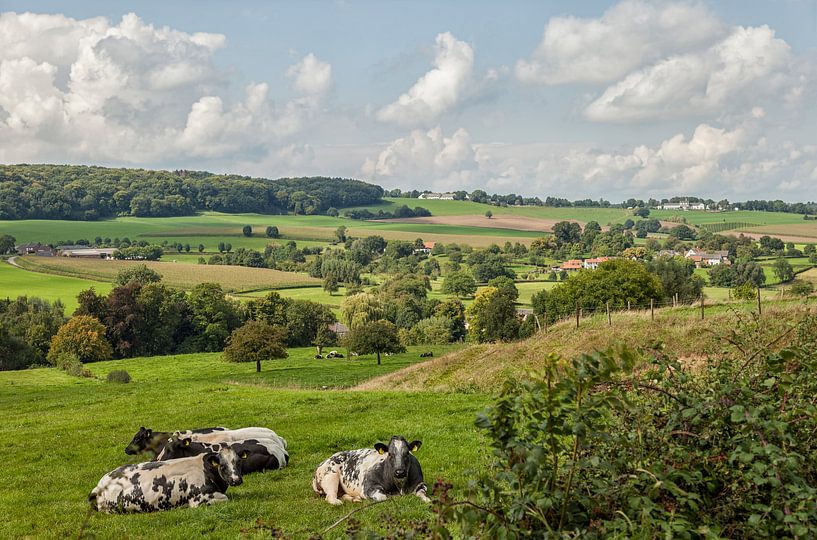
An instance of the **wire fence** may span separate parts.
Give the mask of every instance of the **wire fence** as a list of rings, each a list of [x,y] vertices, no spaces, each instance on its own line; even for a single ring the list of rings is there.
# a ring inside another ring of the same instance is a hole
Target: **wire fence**
[[[723,302],[709,301],[703,295],[692,301],[681,301],[676,294],[671,300],[663,299],[659,300],[653,299],[644,303],[627,302],[626,304],[606,302],[602,305],[582,306],[580,302],[576,302],[574,306],[564,307],[555,311],[546,309],[543,313],[533,313],[538,330],[547,331],[549,326],[570,321],[575,321],[575,328],[580,328],[582,320],[604,315],[609,326],[613,326],[614,318],[624,313],[630,314],[635,313],[648,314],[654,322],[656,316],[656,312],[669,309],[682,309],[687,310],[694,309],[699,312],[701,321],[706,318],[706,309],[727,305]],[[756,298],[752,301],[760,315],[763,311],[763,301],[761,297],[761,288],[756,288]]]

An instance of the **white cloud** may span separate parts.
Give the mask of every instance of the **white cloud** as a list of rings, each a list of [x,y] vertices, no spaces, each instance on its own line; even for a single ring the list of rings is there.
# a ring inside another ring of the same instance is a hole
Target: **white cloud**
[[[367,158],[360,170],[362,175],[377,181],[385,181],[390,185],[427,185],[435,187],[451,189],[465,185],[472,181],[478,165],[470,136],[465,129],[460,128],[450,137],[445,137],[440,126],[427,131],[413,130],[408,136],[396,139],[385,147],[376,158]]]
[[[648,2],[640,0],[625,0],[606,11],[601,18],[554,17],[546,24],[542,40],[530,59],[518,60],[516,67],[516,77],[523,82],[553,85],[568,83],[601,83],[615,80],[645,63],[654,61],[669,53],[688,50],[712,43],[723,31],[723,25],[709,10],[699,4],[683,2]]]
[[[319,106],[332,85],[331,66],[310,53],[288,70],[296,95],[277,107],[271,102],[267,83],[249,84],[242,99],[233,100],[227,91],[228,83],[214,63],[214,52],[225,46],[226,38],[221,34],[187,33],[166,27],[156,28],[130,13],[114,25],[104,18],[78,20],[59,15],[2,13],[0,17],[0,158],[4,162],[40,161],[90,161],[140,163],[263,152],[263,148],[303,128]]]
[[[433,69],[424,74],[408,91],[400,96],[397,100],[378,111],[377,116],[379,120],[408,126],[417,125],[426,125],[434,121],[458,103],[473,72],[474,54],[472,47],[467,43],[456,39],[450,32],[439,34],[436,38],[436,54]]]
[[[669,57],[645,69],[633,73],[606,89],[600,97],[587,106],[584,112],[588,119],[601,122],[623,122],[688,115],[700,115],[717,111],[727,105],[733,109],[740,105],[746,108],[760,97],[770,95],[783,85],[791,59],[790,47],[782,40],[774,37],[774,31],[766,26],[756,28],[737,27],[728,37],[702,52]]]
[[[293,79],[295,89],[301,93],[307,95],[323,95],[327,93],[331,86],[332,80],[332,70],[330,64],[319,60],[314,54],[310,53],[304,57],[301,61],[291,66],[287,72],[287,76]]]

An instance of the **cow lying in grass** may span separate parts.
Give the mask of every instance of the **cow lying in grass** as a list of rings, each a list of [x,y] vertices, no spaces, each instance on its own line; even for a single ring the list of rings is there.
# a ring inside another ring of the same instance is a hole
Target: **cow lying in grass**
[[[283,444],[277,440],[267,439],[248,439],[232,442],[223,442],[211,443],[196,441],[189,437],[182,437],[174,436],[169,439],[161,453],[156,458],[157,462],[188,457],[208,453],[217,453],[226,448],[233,450],[239,456],[239,464],[242,474],[280,469],[287,466],[289,458],[284,440]]]
[[[172,434],[171,432],[160,432],[149,429],[142,426],[125,449],[125,453],[129,455],[136,455],[145,452],[152,452],[154,456],[159,454],[164,447],[165,443]],[[218,431],[227,431],[226,427],[213,427],[211,428],[203,428],[190,431],[193,433],[202,434],[206,434]]]
[[[313,479],[313,491],[332,505],[341,505],[343,500],[356,502],[366,499],[381,501],[393,495],[414,494],[425,502],[430,502],[419,462],[413,453],[421,447],[421,441],[407,442],[404,437],[393,436],[388,445],[380,443],[375,444],[374,448],[345,451],[336,453],[321,463],[315,472]]]
[[[284,450],[288,447],[285,439],[270,429],[261,427],[248,427],[231,430],[214,431],[206,432],[193,430],[179,431],[174,432],[170,437],[177,438],[188,438],[195,442],[210,443],[238,442],[250,439],[263,440],[270,440],[281,446]]]
[[[212,504],[227,501],[226,491],[229,486],[236,486],[242,483],[240,459],[232,449],[225,448],[217,452],[210,452],[192,457],[159,462],[151,462],[121,466],[103,477],[89,495],[89,501],[93,509],[108,513],[148,512],[186,506],[195,507],[204,504]]]

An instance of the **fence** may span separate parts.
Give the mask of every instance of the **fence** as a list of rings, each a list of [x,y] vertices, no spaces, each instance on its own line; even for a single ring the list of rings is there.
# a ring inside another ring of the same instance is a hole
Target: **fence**
[[[628,301],[626,306],[611,306],[609,301],[603,305],[585,309],[578,301],[572,308],[561,310],[555,314],[545,311],[541,319],[538,314],[533,314],[538,330],[547,332],[548,326],[574,320],[576,329],[580,328],[581,320],[591,318],[600,314],[606,315],[606,319],[609,326],[613,326],[614,314],[642,312],[649,312],[651,320],[655,320],[656,310],[663,310],[677,308],[689,309],[694,308],[700,310],[700,319],[705,320],[707,306],[711,307],[727,305],[722,302],[706,302],[706,298],[702,295],[693,302],[684,303],[680,302],[677,294],[669,301],[657,301],[652,299],[646,304],[635,304]],[[761,289],[757,287],[755,300],[757,312],[762,315],[763,309],[761,298]]]

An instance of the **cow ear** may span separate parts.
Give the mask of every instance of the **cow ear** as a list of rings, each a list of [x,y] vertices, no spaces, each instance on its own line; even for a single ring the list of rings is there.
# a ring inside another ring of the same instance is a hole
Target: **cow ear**
[[[191,442],[192,441],[188,438],[189,439],[184,439],[183,445],[186,446],[190,446]]]
[[[151,437],[152,435],[152,430],[148,429],[144,431],[147,437]],[[146,428],[141,428],[144,429]]]
[[[409,446],[410,450],[412,453],[417,451],[422,445],[422,441],[418,440],[416,440],[411,442]]]
[[[215,468],[218,468],[220,465],[220,459],[218,454],[216,453],[209,453],[205,458],[206,462],[210,465]]]
[[[382,443],[377,442],[374,446],[375,450],[377,450],[380,455],[384,454],[388,452],[388,446]]]

